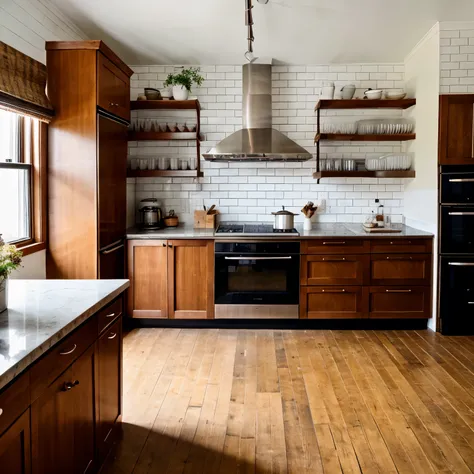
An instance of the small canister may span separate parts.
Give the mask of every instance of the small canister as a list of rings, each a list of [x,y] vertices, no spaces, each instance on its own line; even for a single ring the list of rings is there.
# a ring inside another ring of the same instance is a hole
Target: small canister
[[[322,84],[320,95],[320,99],[329,99],[329,100],[334,98],[334,93],[335,89],[334,82],[326,81]]]

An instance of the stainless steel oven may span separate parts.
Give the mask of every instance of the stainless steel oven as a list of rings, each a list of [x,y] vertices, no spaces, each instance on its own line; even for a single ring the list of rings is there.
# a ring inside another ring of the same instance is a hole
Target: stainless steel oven
[[[285,318],[294,319],[298,318],[299,291],[300,242],[277,241],[271,242],[215,242],[215,318],[243,319],[248,318]]]

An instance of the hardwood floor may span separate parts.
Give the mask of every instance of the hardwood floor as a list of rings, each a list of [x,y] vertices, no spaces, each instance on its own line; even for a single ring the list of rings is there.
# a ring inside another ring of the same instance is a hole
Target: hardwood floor
[[[123,438],[101,472],[106,474],[183,473],[382,473],[474,473],[474,338],[441,336],[429,331],[274,331],[179,329],[137,329],[128,334],[124,342],[124,397]]]

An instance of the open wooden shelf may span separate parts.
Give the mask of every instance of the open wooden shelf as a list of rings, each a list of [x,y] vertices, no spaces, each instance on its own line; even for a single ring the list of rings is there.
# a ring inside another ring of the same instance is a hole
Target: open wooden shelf
[[[416,175],[414,170],[407,170],[385,171],[373,171],[364,170],[360,171],[322,171],[313,173],[313,179],[345,177],[346,178],[354,177],[359,178],[414,178]]]
[[[127,177],[190,177],[195,178],[203,176],[203,173],[197,170],[127,170]]]
[[[389,108],[406,109],[415,105],[416,105],[416,99],[412,98],[399,99],[401,100],[381,99],[374,100],[364,99],[353,99],[349,100],[335,99],[323,99],[318,102],[315,107],[315,110],[322,109],[355,109],[378,108]]]
[[[135,101],[131,101],[131,110],[202,110],[198,99],[193,100],[187,100],[183,101],[173,100],[151,100]]]
[[[157,140],[161,141],[176,140],[200,140],[196,132],[153,132],[155,131],[145,132],[129,131],[128,136],[128,140],[131,141]]]
[[[404,141],[413,140],[417,137],[415,133],[401,134],[369,134],[371,135],[363,134],[335,134],[323,133],[321,134],[316,134],[314,141],[317,142],[320,140],[341,141]]]

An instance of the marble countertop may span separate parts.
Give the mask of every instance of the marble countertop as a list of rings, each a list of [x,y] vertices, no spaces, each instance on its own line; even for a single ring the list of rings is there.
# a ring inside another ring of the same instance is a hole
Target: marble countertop
[[[271,238],[288,239],[314,238],[329,237],[345,237],[349,238],[360,237],[370,238],[389,237],[395,238],[404,237],[433,237],[433,234],[400,224],[393,224],[392,228],[400,229],[402,232],[394,233],[369,233],[365,232],[361,224],[347,223],[314,223],[311,231],[305,231],[300,223],[295,226],[300,234],[286,234],[260,235],[245,236],[245,238],[252,239],[267,239]],[[214,239],[218,240],[225,239],[238,239],[240,234],[218,234],[212,229],[195,229],[190,225],[181,225],[178,227],[151,231],[133,227],[127,230],[127,239]]]
[[[54,345],[130,286],[128,280],[9,280],[8,309],[0,314],[0,390]]]

